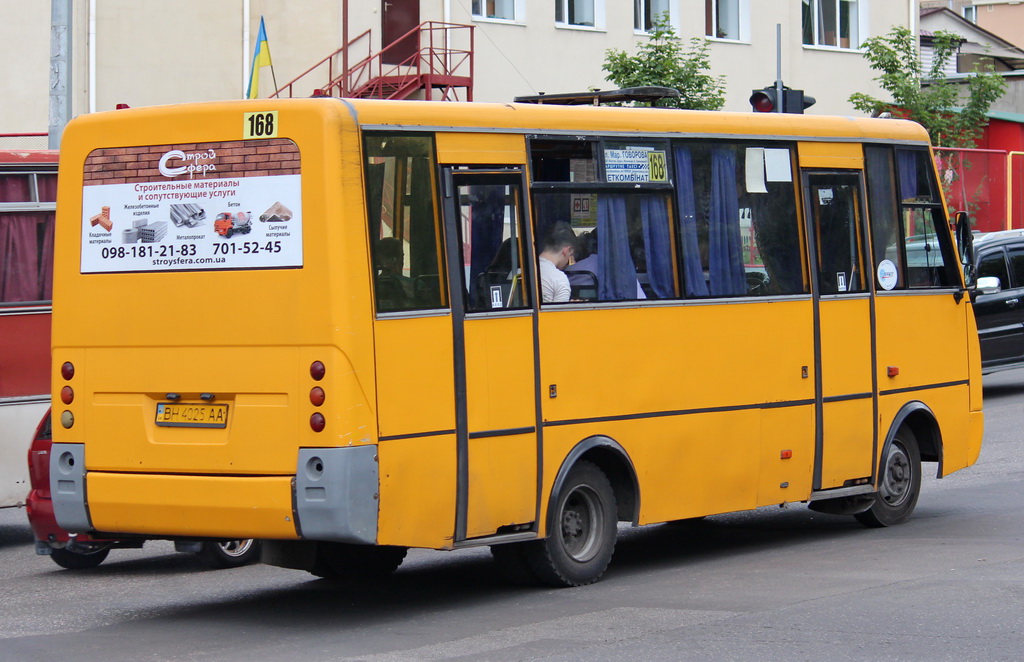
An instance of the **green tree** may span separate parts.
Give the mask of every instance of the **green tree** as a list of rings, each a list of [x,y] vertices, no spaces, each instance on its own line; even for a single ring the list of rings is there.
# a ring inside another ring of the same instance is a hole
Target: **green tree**
[[[973,147],[987,122],[986,114],[991,106],[1005,91],[1005,82],[1000,75],[992,71],[975,71],[966,78],[966,98],[961,101],[961,86],[945,78],[944,68],[957,51],[961,37],[948,31],[934,32],[934,55],[930,70],[925,75],[918,52],[916,37],[905,26],[895,26],[888,35],[870,38],[863,45],[872,68],[882,73],[875,79],[892,97],[892,101],[885,101],[863,93],[854,93],[849,99],[856,109],[873,114],[884,112],[916,121],[926,128],[934,145],[948,147]]]
[[[677,89],[680,93],[679,99],[666,98],[658,102],[659,106],[707,110],[718,110],[724,105],[724,76],[715,77],[704,72],[710,67],[709,45],[706,39],[695,38],[690,40],[690,48],[686,50],[669,22],[667,15],[663,15],[654,20],[649,40],[640,46],[636,55],[630,56],[624,50],[608,49],[602,69],[608,73],[606,79],[621,88],[644,86],[663,86]]]

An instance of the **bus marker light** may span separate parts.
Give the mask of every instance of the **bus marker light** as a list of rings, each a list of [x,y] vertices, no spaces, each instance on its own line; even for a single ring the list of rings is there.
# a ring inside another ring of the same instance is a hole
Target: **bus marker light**
[[[70,429],[74,424],[74,416],[71,411],[66,410],[62,412],[60,419],[62,426],[66,429]]]
[[[72,363],[68,362],[64,362],[61,367],[61,374],[64,379],[70,381],[73,377],[75,373],[75,369]]]
[[[312,414],[310,418],[310,426],[314,432],[320,432],[324,430],[325,426],[325,418],[321,413],[317,412]]]
[[[60,394],[61,400],[65,405],[70,405],[74,398],[74,394],[73,389],[69,386],[64,386],[61,390]]]
[[[323,379],[325,375],[325,366],[322,362],[318,361],[314,361],[310,367],[310,375],[315,381],[319,381]]]
[[[899,367],[895,366],[887,366],[887,376],[891,378],[899,375]]]
[[[781,451],[780,456],[781,459],[791,459],[793,454],[791,449],[787,449]]]
[[[310,401],[313,405],[318,407],[324,404],[325,398],[325,392],[321,387],[317,386],[311,389],[310,394]]]

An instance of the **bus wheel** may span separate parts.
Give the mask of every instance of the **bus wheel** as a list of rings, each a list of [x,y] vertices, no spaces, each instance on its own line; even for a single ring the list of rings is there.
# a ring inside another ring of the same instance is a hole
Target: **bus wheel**
[[[900,524],[907,520],[914,509],[920,493],[921,475],[921,462],[917,441],[912,431],[906,426],[902,426],[892,441],[882,463],[882,475],[878,491],[874,496],[874,504],[867,510],[854,516],[864,525],[870,527],[885,527]]]
[[[61,549],[52,549],[50,556],[52,560],[60,566],[66,569],[85,569],[94,568],[100,565],[108,556],[110,549],[109,547],[103,547],[88,551],[73,551],[65,548]]]
[[[259,560],[260,554],[260,546],[258,541],[250,539],[225,541],[217,543],[205,542],[197,555],[210,568],[219,569],[239,567],[253,563]]]
[[[406,547],[362,545],[328,542],[320,542],[317,546],[316,560],[311,573],[323,579],[353,581],[369,581],[378,580],[390,575],[400,566],[408,551]]]
[[[616,540],[617,524],[615,496],[610,483],[604,473],[591,462],[582,461],[573,467],[557,497],[555,515],[548,538],[525,546],[527,560],[536,577],[548,585],[559,587],[577,586],[593,583],[601,577],[611,560]]]

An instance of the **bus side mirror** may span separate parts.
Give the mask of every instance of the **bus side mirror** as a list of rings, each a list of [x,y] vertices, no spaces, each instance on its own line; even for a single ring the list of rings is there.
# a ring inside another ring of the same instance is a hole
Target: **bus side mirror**
[[[964,210],[956,213],[955,230],[958,250],[963,268],[964,279],[966,287],[973,288],[976,276],[973,237],[969,215]]]

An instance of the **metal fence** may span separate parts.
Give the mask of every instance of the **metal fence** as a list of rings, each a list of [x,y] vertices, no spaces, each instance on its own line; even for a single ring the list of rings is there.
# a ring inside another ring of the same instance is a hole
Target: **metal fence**
[[[1009,210],[1014,200],[1019,208],[1022,199],[1020,186],[1014,189],[1008,176],[1009,154],[1002,150],[946,148],[935,148],[935,156],[941,184],[950,212],[967,211],[970,215],[975,229],[984,232],[1002,230],[1011,227]],[[1016,223],[1013,227],[1021,227],[1021,216],[1018,209]]]
[[[0,133],[0,151],[35,150],[48,149],[48,133]]]

